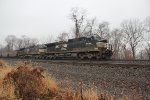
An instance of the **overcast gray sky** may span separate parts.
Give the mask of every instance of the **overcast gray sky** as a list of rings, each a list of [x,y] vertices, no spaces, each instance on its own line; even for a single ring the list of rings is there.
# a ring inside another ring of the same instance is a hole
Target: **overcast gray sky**
[[[90,17],[97,17],[97,18],[99,22],[103,21],[107,21],[112,25],[110,26],[116,27],[125,19],[135,18],[143,20],[144,19],[149,16],[150,16],[150,0],[0,0],[0,44],[4,42],[4,38],[8,35],[15,35],[17,36],[26,35],[30,37],[34,37],[40,39],[44,41],[48,36],[53,35],[54,39],[59,33],[66,31],[66,32],[69,32],[72,26],[71,22],[68,17],[71,10],[71,8],[76,7],[83,8],[87,10],[87,15]]]

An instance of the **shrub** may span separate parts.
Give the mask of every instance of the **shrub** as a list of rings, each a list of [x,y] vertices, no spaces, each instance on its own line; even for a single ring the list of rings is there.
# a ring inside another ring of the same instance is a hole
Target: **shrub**
[[[27,64],[24,63],[18,67],[17,68],[10,71],[4,78],[2,83],[4,88],[3,89],[3,94],[2,98],[14,98],[14,97],[18,99],[21,98],[28,100],[28,99],[32,99],[41,98],[50,97],[52,98],[57,93],[57,89],[58,89],[56,84],[55,81],[50,78],[49,75],[44,74],[46,70],[40,67],[36,68],[33,68]]]

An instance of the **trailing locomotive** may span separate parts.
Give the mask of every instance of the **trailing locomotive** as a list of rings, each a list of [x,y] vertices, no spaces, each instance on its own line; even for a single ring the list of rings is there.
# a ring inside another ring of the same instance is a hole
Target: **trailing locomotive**
[[[27,48],[22,48],[18,50],[17,51],[16,57],[23,58],[39,58],[43,55],[45,55],[46,51],[45,53],[46,46],[44,45],[37,45],[35,46],[31,46]]]
[[[99,59],[110,59],[113,53],[112,52],[112,45],[108,43],[108,41],[107,40],[102,38],[98,35],[95,34],[90,36],[77,38],[71,39],[70,39],[67,41],[62,41],[58,42],[50,43],[47,44],[34,46],[26,48],[21,48],[23,49],[17,50],[17,52],[16,57],[23,58],[27,58],[44,59],[50,59],[67,58],[71,57],[75,58],[82,59],[88,58],[86,59],[94,59],[92,58]]]

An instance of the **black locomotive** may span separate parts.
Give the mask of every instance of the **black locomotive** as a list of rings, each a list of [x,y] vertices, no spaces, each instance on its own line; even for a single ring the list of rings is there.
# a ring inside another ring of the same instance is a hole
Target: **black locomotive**
[[[98,35],[94,34],[94,35],[83,37],[70,39],[67,41],[62,41],[51,43],[46,44],[42,45],[33,46],[26,48],[22,48],[16,51],[16,57],[21,58],[26,58],[43,59],[50,59],[67,58],[71,58],[86,59],[84,58],[90,59],[94,59],[92,58],[99,59],[110,59],[113,53],[112,52],[112,45],[108,43],[108,41],[107,40],[102,38]]]

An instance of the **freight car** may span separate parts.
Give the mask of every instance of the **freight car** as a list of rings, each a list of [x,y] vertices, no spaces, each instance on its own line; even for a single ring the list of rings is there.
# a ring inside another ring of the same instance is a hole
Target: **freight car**
[[[81,59],[86,59],[84,58],[90,59],[94,59],[92,58],[99,59],[110,59],[113,53],[112,52],[112,45],[108,43],[108,41],[107,40],[100,37],[99,35],[95,34],[94,35],[83,37],[70,39],[67,41],[62,41],[51,43],[45,44],[42,46],[34,46],[26,48],[23,48],[17,51],[17,57],[23,58],[27,58],[44,59],[52,59],[65,58],[69,58],[71,57]]]

